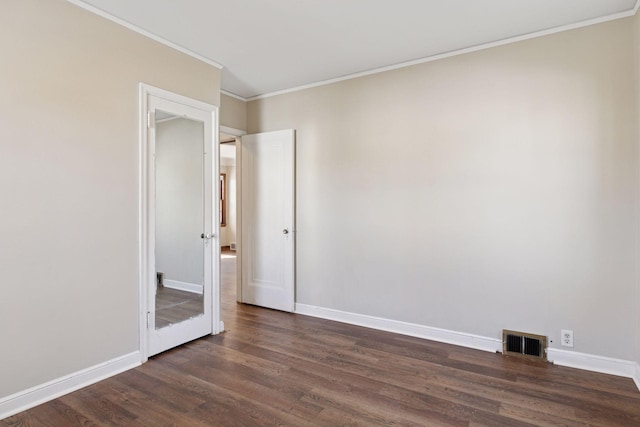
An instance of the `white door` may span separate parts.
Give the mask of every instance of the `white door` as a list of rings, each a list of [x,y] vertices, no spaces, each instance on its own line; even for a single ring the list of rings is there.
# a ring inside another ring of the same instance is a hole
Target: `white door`
[[[242,302],[289,312],[294,310],[295,265],[294,260],[295,248],[294,189],[294,169],[295,155],[293,130],[279,131],[243,136],[241,140],[241,153],[242,235],[241,239],[242,287]]]
[[[146,355],[150,356],[214,332],[214,290],[217,286],[219,264],[215,261],[219,255],[217,240],[217,210],[212,207],[218,187],[212,178],[217,175],[217,151],[213,150],[213,124],[215,108],[204,104],[199,109],[197,101],[175,102],[175,97],[147,94],[146,197],[146,264],[145,280],[147,286]]]

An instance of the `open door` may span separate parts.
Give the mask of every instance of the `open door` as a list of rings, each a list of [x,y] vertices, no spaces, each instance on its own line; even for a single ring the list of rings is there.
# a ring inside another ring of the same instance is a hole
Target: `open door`
[[[144,188],[143,240],[144,250],[143,268],[146,298],[145,343],[147,357],[215,332],[218,300],[215,296],[219,285],[219,249],[217,243],[217,209],[213,209],[218,189],[212,178],[217,175],[217,150],[213,150],[214,131],[215,107],[153,88],[143,87],[146,106],[146,137],[145,152],[146,184]]]
[[[243,136],[241,140],[241,192],[242,206],[241,210],[242,226],[241,247],[242,279],[242,302],[289,312],[294,311],[295,283],[295,220],[294,216],[295,176],[295,163],[294,130],[284,130]]]

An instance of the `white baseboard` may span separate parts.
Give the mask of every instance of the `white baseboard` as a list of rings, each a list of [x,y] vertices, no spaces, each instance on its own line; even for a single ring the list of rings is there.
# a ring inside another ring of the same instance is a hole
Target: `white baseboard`
[[[492,338],[393,320],[302,304],[295,304],[295,313],[391,332],[471,348],[492,352],[502,352],[502,340]],[[640,391],[640,364],[630,361],[558,349],[548,348],[547,353],[548,359],[558,365],[625,377],[633,378]]]
[[[140,365],[141,363],[141,355],[139,351],[131,353],[45,383],[0,399],[0,420],[79,389],[120,373]]]
[[[325,308],[302,304],[295,304],[295,313],[376,329],[435,341],[457,345],[470,348],[493,352],[502,351],[502,344],[501,340],[470,334],[393,320],[365,315],[346,312]]]
[[[163,284],[165,287],[184,291],[194,293],[203,294],[203,286],[201,285],[178,281],[163,279]]]
[[[635,378],[638,367],[636,362],[577,352],[552,348],[547,348],[547,359],[557,365],[575,368],[602,373],[631,378]]]

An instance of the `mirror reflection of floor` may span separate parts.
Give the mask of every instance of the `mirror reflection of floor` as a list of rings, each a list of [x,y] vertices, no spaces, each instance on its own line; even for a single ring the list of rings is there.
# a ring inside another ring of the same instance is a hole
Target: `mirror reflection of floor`
[[[156,330],[188,319],[203,313],[203,295],[170,288],[162,286],[158,288],[156,296]]]
[[[203,312],[203,295],[165,287],[159,287],[156,296],[156,330],[188,319],[198,315]],[[236,303],[236,252],[231,250],[227,247],[222,247],[221,252],[221,304],[223,319],[225,320],[231,318],[235,315]]]

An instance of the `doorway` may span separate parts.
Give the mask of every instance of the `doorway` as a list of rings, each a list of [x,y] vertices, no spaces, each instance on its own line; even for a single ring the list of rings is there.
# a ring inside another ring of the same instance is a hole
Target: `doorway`
[[[226,330],[234,329],[236,306],[242,300],[239,292],[238,273],[240,265],[239,222],[240,215],[239,190],[238,182],[239,162],[237,152],[240,146],[240,137],[247,133],[241,130],[228,127],[220,126],[219,140],[220,144],[220,199],[219,203],[220,215],[220,270],[221,274],[220,291],[221,311]]]
[[[235,308],[238,300],[237,289],[237,252],[238,248],[237,235],[237,220],[238,216],[237,191],[237,160],[236,155],[237,139],[243,131],[225,128],[220,131],[220,173],[219,177],[220,195],[219,207],[220,213],[220,257],[221,279],[221,307],[226,330],[233,327],[231,323],[235,316]]]
[[[235,129],[220,127],[220,171],[221,193],[227,192],[227,199],[220,199],[221,219],[221,241],[222,303],[225,308],[225,318],[232,319],[235,311],[235,302],[251,304],[284,311],[294,311],[295,282],[295,130],[287,130],[249,135]]]

